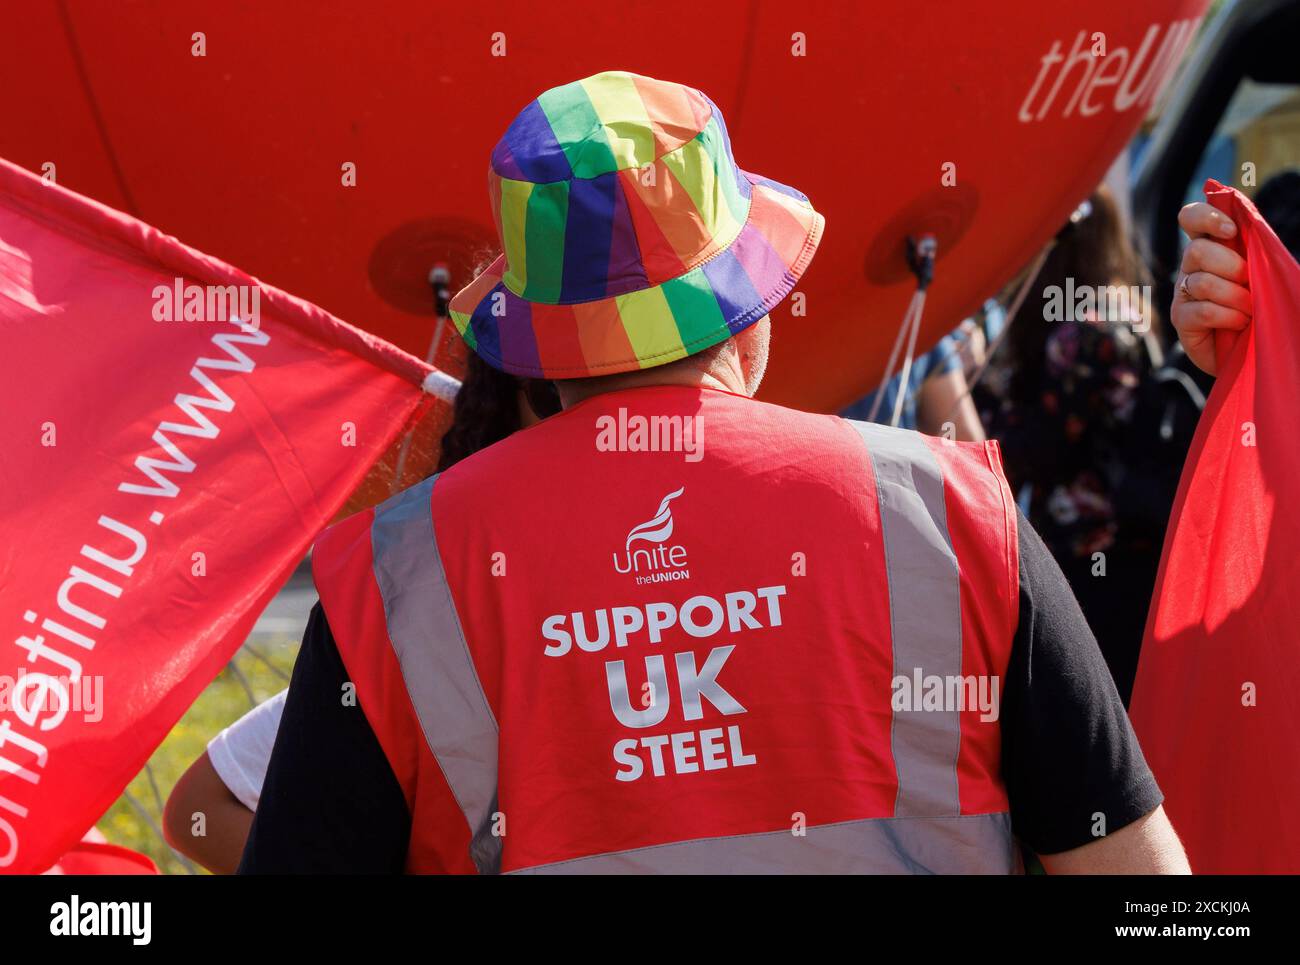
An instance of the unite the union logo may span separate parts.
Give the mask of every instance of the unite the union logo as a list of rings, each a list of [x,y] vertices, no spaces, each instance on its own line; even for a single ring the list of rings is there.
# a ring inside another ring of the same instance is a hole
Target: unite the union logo
[[[663,497],[655,514],[649,519],[632,527],[625,540],[625,548],[622,556],[617,552],[613,553],[614,570],[621,574],[634,574],[636,583],[651,583],[689,579],[687,553],[684,546],[667,544],[674,531],[674,521],[670,503],[684,493],[683,486]],[[646,547],[632,548],[636,542],[651,544]]]

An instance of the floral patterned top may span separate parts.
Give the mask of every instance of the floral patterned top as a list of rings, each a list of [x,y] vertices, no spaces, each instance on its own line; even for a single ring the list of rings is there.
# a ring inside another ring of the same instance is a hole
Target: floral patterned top
[[[1069,558],[1088,559],[1115,546],[1120,528],[1116,494],[1126,481],[1122,447],[1134,412],[1141,381],[1150,370],[1149,357],[1139,338],[1128,325],[1068,321],[1051,323],[1041,366],[1019,373],[1032,406],[1011,398],[1011,373],[1005,351],[998,354],[976,391],[975,401],[988,434],[1001,442],[1006,471],[1021,507],[1062,566]]]

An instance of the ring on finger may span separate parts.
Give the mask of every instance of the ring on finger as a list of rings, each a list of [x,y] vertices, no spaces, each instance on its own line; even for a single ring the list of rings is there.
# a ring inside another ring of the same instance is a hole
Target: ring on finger
[[[1195,300],[1188,287],[1188,280],[1190,276],[1188,273],[1184,273],[1178,285],[1178,291],[1183,295],[1184,299],[1190,301]]]

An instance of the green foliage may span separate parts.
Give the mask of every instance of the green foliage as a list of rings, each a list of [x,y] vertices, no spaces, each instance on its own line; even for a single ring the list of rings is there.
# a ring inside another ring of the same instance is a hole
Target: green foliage
[[[181,775],[204,750],[211,737],[247,712],[253,705],[240,678],[228,665],[209,685],[155,751],[149,762],[163,802]],[[109,840],[150,856],[164,873],[183,873],[187,870],[154,829],[161,828],[162,810],[146,771],[139,773],[128,786],[127,793],[149,813],[150,821],[123,794],[96,824]],[[246,648],[240,650],[233,661],[259,703],[285,688],[297,651],[298,639],[285,636],[255,640],[252,645],[265,662]],[[284,676],[277,675],[267,662]]]

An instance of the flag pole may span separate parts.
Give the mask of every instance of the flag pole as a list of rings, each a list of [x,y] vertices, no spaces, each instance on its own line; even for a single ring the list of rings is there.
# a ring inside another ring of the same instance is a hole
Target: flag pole
[[[434,330],[424,361],[432,365],[443,335],[448,317],[451,294],[450,287],[450,272],[445,264],[437,263],[430,270],[428,280],[433,292],[436,318]],[[461,381],[435,368],[426,375],[422,385],[422,390],[448,402],[453,402],[461,385]],[[397,492],[401,487],[401,482],[413,437],[415,425],[405,435],[398,457],[390,492]]]

